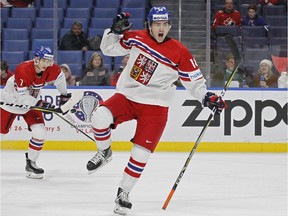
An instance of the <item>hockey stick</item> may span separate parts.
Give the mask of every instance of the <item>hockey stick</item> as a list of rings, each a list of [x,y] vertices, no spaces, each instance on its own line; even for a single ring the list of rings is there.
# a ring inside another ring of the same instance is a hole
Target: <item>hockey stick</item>
[[[84,135],[92,141],[95,142],[95,140],[87,134],[78,128],[70,122],[60,114],[56,112],[54,114],[56,115],[70,125],[78,131]]]
[[[208,118],[196,141],[191,151],[190,152],[188,157],[182,169],[173,186],[162,208],[165,211],[173,195],[183,176],[189,164],[191,159],[197,148],[204,134],[216,112],[215,106]],[[234,58],[235,64],[236,66],[234,70],[231,74],[222,91],[220,95],[219,96],[219,100],[224,97],[225,93],[231,82],[234,76],[237,71],[240,64],[241,60],[240,54],[236,43],[231,35],[226,35],[225,38],[226,42],[230,49]]]
[[[71,109],[73,108],[73,106],[81,100],[83,96],[83,93],[81,93],[77,92],[73,93],[71,98],[63,105],[61,107],[55,108],[46,108],[35,106],[27,105],[13,104],[15,103],[0,102],[0,106],[14,107],[17,108],[33,110],[39,110],[37,111],[56,113],[61,113],[61,114],[65,113]]]

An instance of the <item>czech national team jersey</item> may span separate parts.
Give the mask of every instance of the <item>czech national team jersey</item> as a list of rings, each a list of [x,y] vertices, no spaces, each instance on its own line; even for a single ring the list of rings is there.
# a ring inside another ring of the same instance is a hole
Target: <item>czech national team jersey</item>
[[[164,106],[169,106],[175,92],[176,87],[173,83],[180,78],[181,82],[189,91],[193,96],[200,100],[202,100],[207,91],[204,78],[195,60],[186,47],[178,41],[170,38],[162,43],[157,43],[146,30],[128,31],[119,40],[119,35],[109,34],[107,35],[110,29],[106,29],[103,36],[101,44],[101,49],[105,55],[114,56],[130,54],[129,61],[121,74],[116,87],[117,92],[121,93],[131,100],[140,103]]]
[[[40,98],[40,89],[44,87],[46,82],[51,82],[57,80],[64,80],[65,82],[65,77],[64,73],[61,73],[60,67],[55,64],[48,68],[43,72],[41,76],[37,76],[34,66],[34,60],[24,62],[17,66],[14,72],[14,76],[10,77],[7,83],[2,92],[2,96],[1,100],[2,100],[8,103],[11,103],[27,105],[35,105]],[[23,114],[27,112],[27,110],[25,110],[13,107],[9,107],[3,106],[2,108],[10,112],[18,114]],[[65,92],[66,90],[66,83],[65,85]]]

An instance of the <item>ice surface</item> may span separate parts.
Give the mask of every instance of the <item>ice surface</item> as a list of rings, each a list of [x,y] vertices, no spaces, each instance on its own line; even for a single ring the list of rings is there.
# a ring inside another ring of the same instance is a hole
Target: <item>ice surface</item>
[[[272,154],[232,153],[195,153],[170,203],[165,212],[162,207],[189,153],[164,153],[156,152],[151,157],[139,181],[130,195],[133,205],[132,210],[126,215],[135,216],[248,216],[287,216],[287,154],[283,153]],[[129,158],[129,152],[114,152],[112,161],[98,172],[88,175],[86,169],[86,163],[95,153],[88,151],[43,151],[36,163],[45,170],[44,179],[40,180],[29,179],[25,178],[25,160],[24,151],[1,151],[1,216],[113,216],[114,201],[121,176]]]

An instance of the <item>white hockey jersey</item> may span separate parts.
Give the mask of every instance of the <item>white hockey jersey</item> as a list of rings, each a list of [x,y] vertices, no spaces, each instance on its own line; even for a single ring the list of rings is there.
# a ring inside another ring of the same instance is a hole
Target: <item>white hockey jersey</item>
[[[126,31],[123,37],[112,33],[108,34],[111,29],[105,29],[100,47],[104,55],[111,56],[122,56],[130,53],[129,60],[120,77],[117,83],[116,91],[126,96],[128,99],[138,103],[156,105],[168,107],[175,93],[176,87],[173,83],[180,77],[181,82],[186,89],[189,90],[190,94],[199,100],[202,101],[207,91],[204,78],[195,60],[186,47],[178,41],[170,38],[162,43],[156,42],[148,32],[147,30]]]

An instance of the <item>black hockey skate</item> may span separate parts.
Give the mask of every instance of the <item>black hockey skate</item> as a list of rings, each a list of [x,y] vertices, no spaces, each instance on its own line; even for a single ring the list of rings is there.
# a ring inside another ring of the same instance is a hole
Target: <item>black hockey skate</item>
[[[121,188],[118,188],[118,191],[117,196],[115,200],[116,205],[114,211],[115,214],[126,215],[128,211],[132,208],[132,205],[130,201],[129,200],[129,193],[125,191]]]
[[[93,158],[88,161],[87,166],[86,166],[88,170],[88,174],[91,174],[102,167],[103,166],[110,162],[112,159],[112,152],[110,147],[107,149],[102,151],[98,151]]]
[[[26,176],[27,178],[38,179],[42,179],[43,177],[44,170],[43,169],[38,167],[36,164],[36,162],[31,161],[28,157],[28,153],[25,153],[26,159],[26,166],[25,168],[26,172]]]

